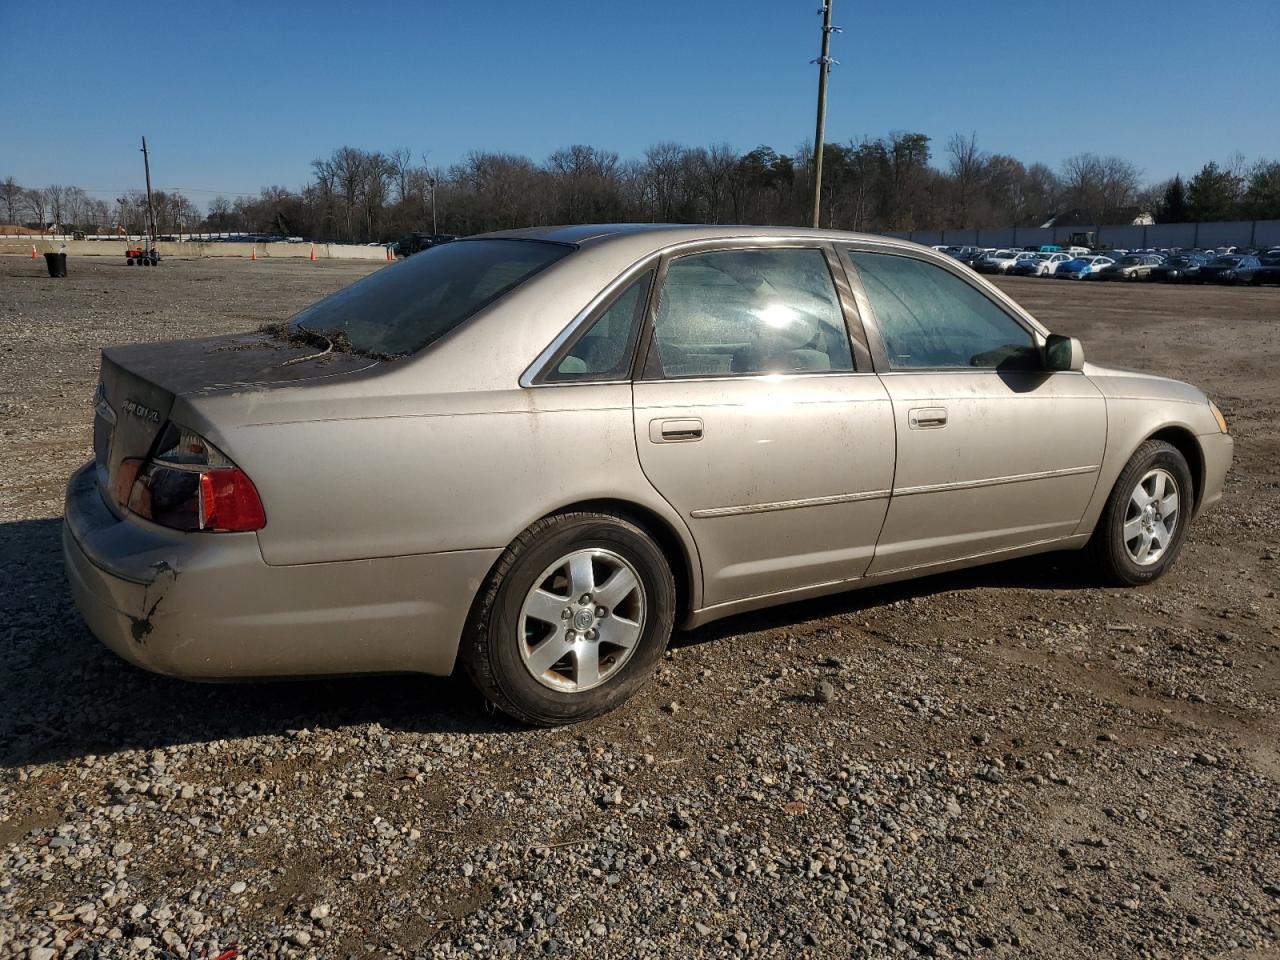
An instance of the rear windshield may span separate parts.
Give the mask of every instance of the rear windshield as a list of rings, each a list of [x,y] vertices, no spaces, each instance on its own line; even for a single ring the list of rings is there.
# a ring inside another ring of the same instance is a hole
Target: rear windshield
[[[429,345],[490,303],[574,250],[572,246],[535,240],[489,239],[457,241],[433,247],[357,282],[301,311],[288,322],[292,331],[319,335],[334,341],[335,347],[377,356],[392,357],[411,354]]]

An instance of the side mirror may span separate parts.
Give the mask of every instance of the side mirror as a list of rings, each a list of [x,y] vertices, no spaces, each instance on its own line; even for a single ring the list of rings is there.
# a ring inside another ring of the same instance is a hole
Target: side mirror
[[[1078,338],[1052,334],[1047,337],[1044,351],[1046,369],[1053,371],[1082,371],[1084,364],[1084,357],[1083,348]]]

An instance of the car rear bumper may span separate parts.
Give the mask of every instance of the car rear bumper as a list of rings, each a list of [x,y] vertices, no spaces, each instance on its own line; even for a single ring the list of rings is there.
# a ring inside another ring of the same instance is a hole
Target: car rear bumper
[[[119,518],[105,506],[91,464],[71,476],[66,495],[63,534],[64,561],[74,600],[90,629],[106,646],[133,664],[155,672],[191,679],[222,679],[385,672],[450,673],[473,597],[501,550],[477,550],[352,561],[282,566],[266,565],[253,533],[183,534],[133,517]]]

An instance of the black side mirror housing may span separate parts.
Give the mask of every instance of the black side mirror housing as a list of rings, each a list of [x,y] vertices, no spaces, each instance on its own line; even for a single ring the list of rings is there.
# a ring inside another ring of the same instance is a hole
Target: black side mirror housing
[[[1053,371],[1082,371],[1084,364],[1084,357],[1083,348],[1078,338],[1052,334],[1047,337],[1044,352],[1046,369]]]

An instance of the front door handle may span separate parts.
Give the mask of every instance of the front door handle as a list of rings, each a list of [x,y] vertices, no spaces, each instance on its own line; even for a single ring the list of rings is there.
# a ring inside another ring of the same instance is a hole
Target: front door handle
[[[947,409],[939,407],[929,407],[925,408],[913,408],[908,411],[908,421],[910,429],[933,429],[945,427],[947,420]]]
[[[650,420],[649,434],[651,442],[658,443],[687,442],[700,440],[703,436],[703,423],[701,419],[695,418],[680,419]]]

